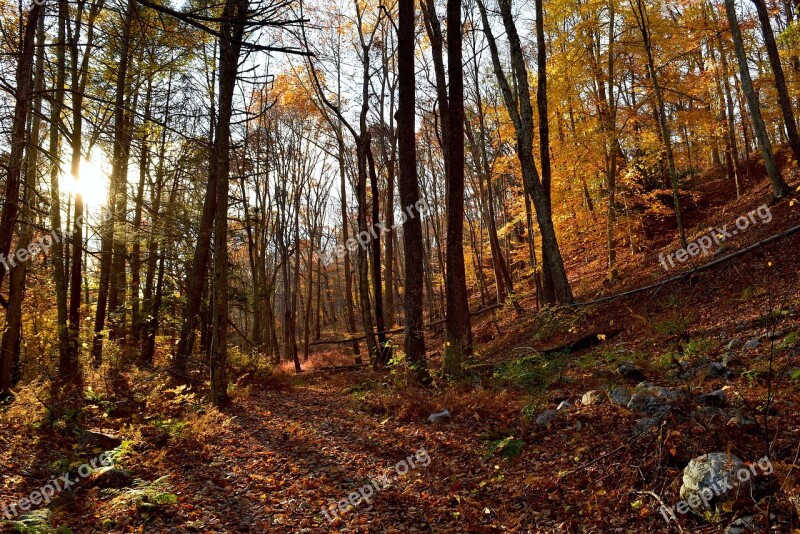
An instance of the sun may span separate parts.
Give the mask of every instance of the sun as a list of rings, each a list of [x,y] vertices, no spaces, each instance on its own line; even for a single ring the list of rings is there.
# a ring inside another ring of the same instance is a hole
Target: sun
[[[109,178],[108,173],[103,170],[105,166],[101,164],[102,158],[86,159],[82,157],[78,180],[74,179],[69,171],[66,172],[61,182],[61,186],[62,192],[68,193],[73,195],[80,194],[83,200],[84,205],[88,208],[97,208],[103,206],[107,203],[108,187]]]

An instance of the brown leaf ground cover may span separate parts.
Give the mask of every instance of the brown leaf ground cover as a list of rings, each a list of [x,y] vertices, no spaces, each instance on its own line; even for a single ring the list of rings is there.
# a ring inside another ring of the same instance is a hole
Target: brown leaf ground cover
[[[481,317],[475,325],[476,363],[466,383],[420,389],[404,384],[402,364],[382,373],[365,368],[327,371],[322,367],[351,363],[348,357],[334,351],[315,354],[300,377],[281,370],[248,373],[234,385],[232,404],[219,412],[204,401],[205,390],[174,387],[161,372],[126,371],[133,396],[147,403],[131,413],[114,413],[105,395],[87,396],[81,426],[119,433],[125,440],[115,453],[116,463],[140,480],[134,488],[103,488],[86,478],[52,502],[52,525],[62,525],[74,532],[665,532],[719,532],[738,516],[752,515],[759,528],[791,533],[800,528],[796,511],[800,488],[800,375],[800,309],[798,273],[800,235],[795,235],[716,268],[652,291],[596,305],[518,315],[508,308]],[[0,503],[12,503],[43,485],[54,475],[99,453],[77,443],[69,420],[54,427],[43,425],[42,385],[31,385],[0,416],[2,467]],[[771,477],[757,477],[752,494],[734,504],[716,524],[687,514],[668,524],[657,508],[678,503],[682,470],[691,459],[709,452],[729,452],[752,462],[769,451],[775,470]],[[666,277],[656,257],[677,247],[667,236],[637,256],[622,252],[621,281],[613,287],[603,283],[603,238],[598,232],[565,235],[565,257],[580,301],[646,285]],[[621,406],[583,406],[575,402],[584,392],[625,383],[614,371],[621,361],[634,361],[652,382],[691,393],[651,421]],[[741,199],[721,197],[713,181],[698,193],[698,204],[715,216],[701,220],[690,212],[691,236],[732,219],[769,199],[765,182],[752,180]],[[730,252],[800,224],[800,203],[786,201],[771,207],[773,222],[755,226],[725,244]],[[618,328],[623,332],[591,349],[547,359],[536,353],[592,332]],[[330,522],[324,514],[372,479],[392,474],[392,484]],[[730,339],[750,340],[775,332],[752,350],[736,350],[731,361],[732,379],[707,377],[708,363],[722,360]],[[574,403],[548,429],[535,426],[535,416],[566,398]],[[725,409],[699,407],[696,395],[725,387],[730,403]],[[430,460],[398,476],[396,466],[423,448]],[[758,424],[745,430],[728,425],[732,413],[750,416]],[[431,425],[427,415],[444,409],[453,413],[450,423]],[[435,348],[441,340],[435,332],[428,338],[432,368],[440,364]],[[518,297],[524,308],[532,309],[532,296],[522,291]],[[800,186],[796,172],[789,183]]]

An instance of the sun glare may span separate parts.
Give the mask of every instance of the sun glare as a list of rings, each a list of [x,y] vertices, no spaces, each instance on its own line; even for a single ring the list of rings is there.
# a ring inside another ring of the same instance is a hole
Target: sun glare
[[[106,204],[108,191],[108,175],[104,170],[105,165],[100,165],[97,161],[82,159],[78,180],[74,179],[69,171],[62,177],[61,186],[62,191],[73,195],[80,194],[86,207],[90,208],[97,208]]]

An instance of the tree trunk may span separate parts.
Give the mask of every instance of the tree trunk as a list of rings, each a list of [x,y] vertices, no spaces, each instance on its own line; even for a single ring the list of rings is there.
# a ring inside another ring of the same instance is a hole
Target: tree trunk
[[[101,237],[100,268],[101,269],[95,318],[92,357],[94,366],[98,367],[102,360],[103,334],[107,312],[116,313],[118,291],[111,291],[112,278],[114,278],[116,258],[121,252],[124,271],[124,241],[121,249],[115,245],[119,239],[115,234],[114,226],[118,219],[125,216],[117,211],[127,192],[127,176],[123,174],[128,156],[126,145],[126,117],[124,103],[129,59],[130,33],[135,0],[129,0],[123,22],[122,38],[120,45],[120,60],[117,72],[114,117],[114,132],[112,166],[109,188],[109,201],[110,219],[104,223],[104,227]]]
[[[463,374],[463,366],[472,354],[472,336],[463,248],[464,202],[464,95],[463,78],[461,0],[447,0],[447,53],[449,82],[447,128],[449,137],[446,157],[449,161],[446,178],[447,191],[446,284],[446,315],[443,372],[445,376],[457,377]]]
[[[210,361],[211,397],[214,405],[222,405],[228,401],[227,354],[227,334],[229,318],[228,289],[228,239],[227,235],[230,161],[230,127],[233,95],[236,85],[244,29],[248,8],[248,0],[227,0],[222,13],[219,65],[219,116],[214,148],[216,169],[216,207],[214,221],[214,236],[212,346]]]
[[[770,64],[774,74],[775,85],[778,95],[778,100],[782,113],[790,147],[793,153],[795,161],[800,165],[800,137],[795,119],[784,73],[782,66],[778,49],[771,26],[768,12],[765,0],[752,0],[756,8]]]
[[[756,137],[764,160],[764,164],[772,186],[774,200],[782,198],[790,193],[790,189],[782,177],[773,156],[771,144],[761,112],[760,105],[753,87],[738,21],[733,0],[725,0],[726,11],[736,54],[738,59],[742,89],[745,94],[751,114]]]
[[[648,72],[652,82],[657,105],[658,119],[662,138],[665,148],[673,197],[677,228],[681,244],[685,248],[687,244],[682,219],[678,179],[674,159],[670,129],[666,114],[666,109],[662,91],[652,52],[651,34],[649,24],[649,16],[642,0],[636,0],[636,5],[634,12],[641,33],[646,54]]]
[[[398,153],[398,183],[401,206],[414,206],[413,216],[405,218],[403,224],[404,296],[404,351],[408,360],[412,381],[425,381],[428,377],[425,355],[423,312],[423,271],[425,263],[425,251],[422,234],[421,214],[418,207],[420,199],[419,192],[415,138],[416,88],[414,63],[415,57],[415,0],[399,0],[398,41],[398,98],[397,121]]]
[[[28,16],[23,33],[23,38],[17,71],[17,101],[15,109],[12,146],[19,142],[27,144],[19,147],[19,167],[14,171],[9,164],[8,180],[12,179],[11,172],[18,172],[17,180],[20,180],[22,163],[21,158],[26,157],[25,187],[18,243],[20,247],[26,247],[32,257],[34,254],[32,217],[35,194],[41,108],[41,91],[43,87],[44,41],[43,7],[34,4]],[[19,380],[20,343],[22,330],[22,307],[28,262],[16,255],[20,262],[11,268],[7,317],[0,345],[0,399],[9,395],[11,386]],[[31,131],[26,137],[24,128],[30,106],[32,112]],[[32,81],[35,41],[39,44],[36,55],[36,82]],[[22,116],[22,139],[18,138],[18,113]],[[4,208],[3,223],[7,213]],[[20,189],[17,185],[17,196]],[[32,89],[37,90],[35,96]],[[29,105],[32,98],[33,106]],[[22,67],[23,62],[28,64]]]

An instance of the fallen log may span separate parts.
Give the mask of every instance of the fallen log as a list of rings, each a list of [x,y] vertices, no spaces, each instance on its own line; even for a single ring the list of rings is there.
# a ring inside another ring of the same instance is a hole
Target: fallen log
[[[322,340],[309,343],[309,346],[313,346],[331,344],[346,344],[351,343],[354,341],[361,341],[366,339],[366,335],[359,335],[361,336],[335,340]],[[502,307],[502,304],[497,304],[469,313],[473,317]],[[390,335],[404,332],[404,327],[401,327],[383,332],[377,332],[376,335],[381,334]],[[425,328],[430,328],[445,323],[445,319],[441,319],[425,325]]]

